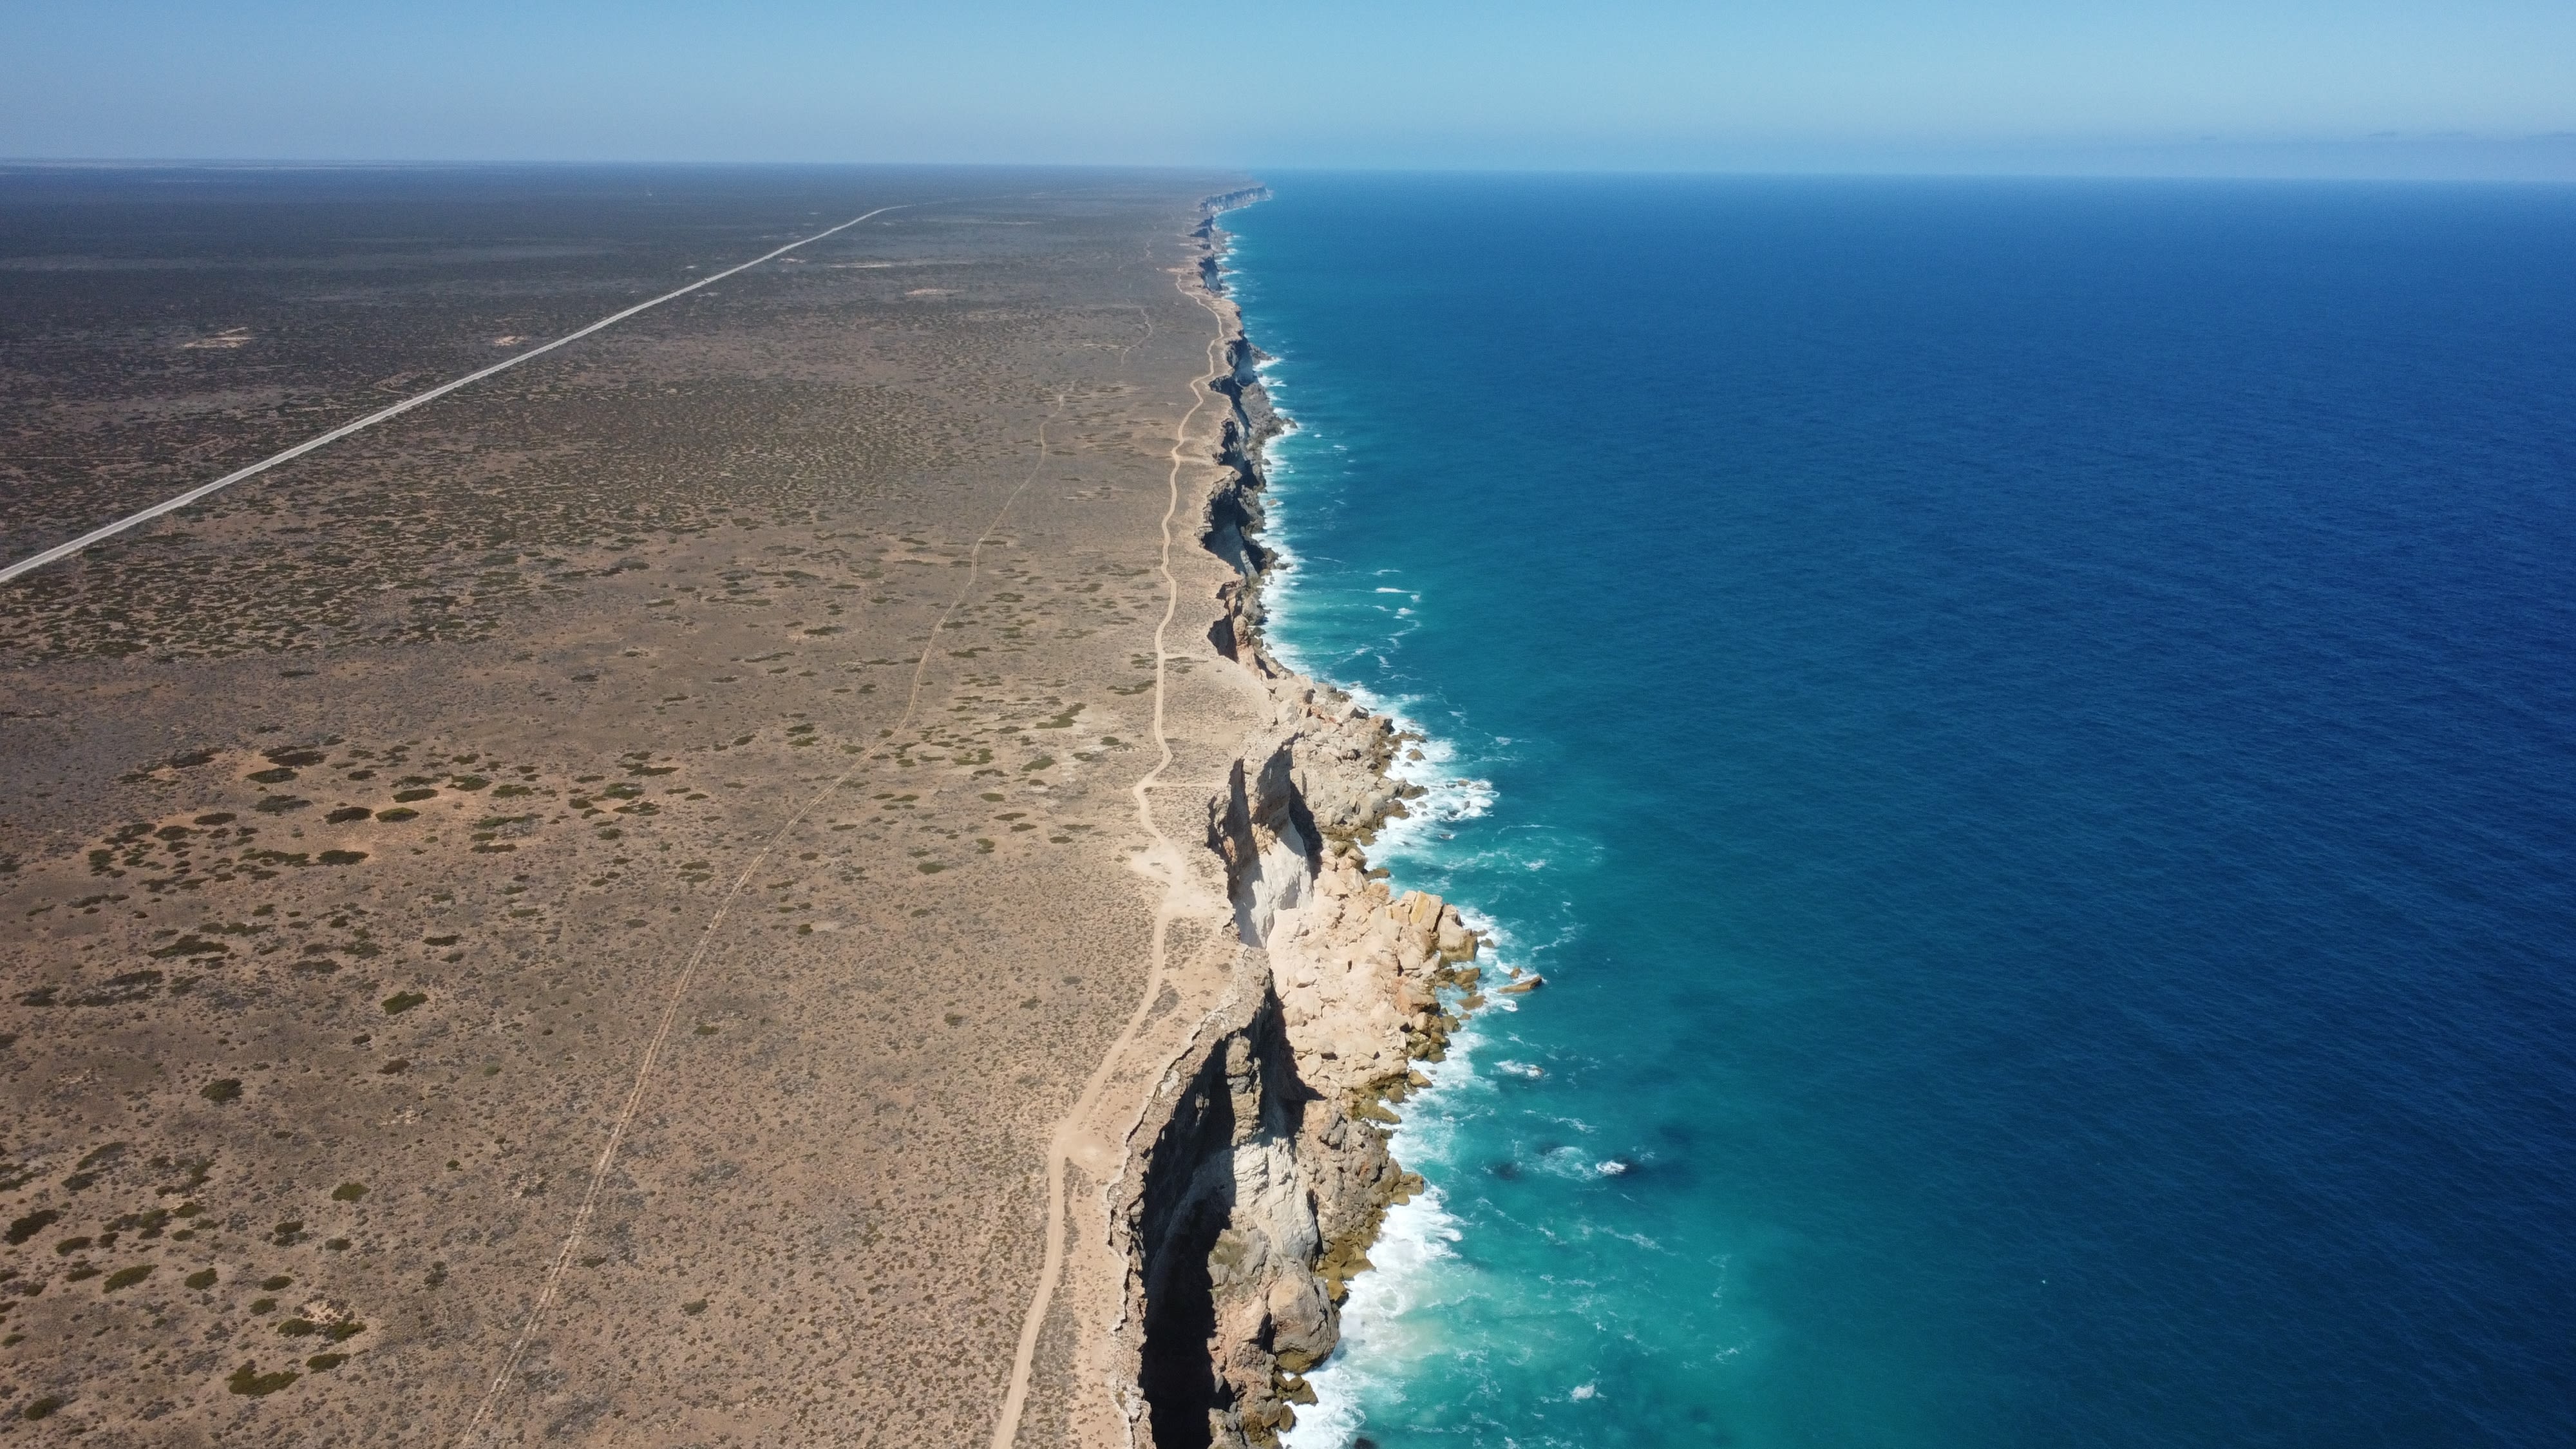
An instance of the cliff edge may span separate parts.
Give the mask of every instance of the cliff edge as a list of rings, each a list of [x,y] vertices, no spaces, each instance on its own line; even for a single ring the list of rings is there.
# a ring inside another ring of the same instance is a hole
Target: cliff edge
[[[1266,697],[1269,719],[1245,738],[1219,795],[1207,801],[1205,848],[1221,867],[1233,952],[1223,988],[1160,1077],[1128,1137],[1128,1169],[1108,1187],[1110,1237],[1127,1270],[1120,1325],[1142,1325],[1118,1354],[1134,1388],[1122,1395],[1131,1441],[1171,1449],[1271,1445],[1313,1395],[1302,1377],[1340,1342],[1340,1308],[1388,1209],[1422,1186],[1389,1155],[1390,1105],[1427,1082],[1414,1063],[1442,1058],[1448,1037],[1478,1004],[1480,940],[1451,905],[1421,891],[1396,894],[1366,860],[1366,846],[1422,792],[1392,773],[1406,738],[1395,722],[1286,667],[1264,647],[1261,595],[1275,558],[1261,543],[1264,447],[1286,428],[1258,378],[1259,358],[1222,288],[1220,212],[1267,196],[1260,188],[1209,199],[1196,282],[1225,330],[1225,367],[1208,383],[1228,404],[1201,519],[1200,542],[1234,573],[1218,589],[1208,642],[1252,677]]]

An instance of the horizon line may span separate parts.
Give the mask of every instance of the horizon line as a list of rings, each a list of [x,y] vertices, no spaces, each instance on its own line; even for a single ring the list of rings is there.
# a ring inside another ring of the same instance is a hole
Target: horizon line
[[[718,159],[291,156],[0,156],[0,169],[95,171],[158,169],[254,170],[631,169],[704,170],[753,169],[1210,173],[1235,175],[1608,176],[1728,179],[1957,180],[2384,184],[2543,187],[2576,185],[2576,168],[2565,174],[2443,174],[2425,171],[2380,174],[2319,169],[2245,170],[2018,168],[1969,164],[1877,165],[1782,165],[1282,163],[1278,164],[1090,161]],[[2234,149],[2388,144],[2386,137],[2364,142],[2184,143]],[[2549,132],[2522,140],[2576,142],[2576,132]],[[2428,135],[2401,139],[2456,143],[2464,137]],[[2169,151],[2172,147],[2141,145],[2122,149]]]

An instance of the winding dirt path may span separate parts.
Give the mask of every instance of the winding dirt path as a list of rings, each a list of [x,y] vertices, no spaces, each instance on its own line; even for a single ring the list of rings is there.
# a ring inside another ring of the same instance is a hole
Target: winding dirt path
[[[471,1444],[482,1434],[513,1379],[582,1244],[628,1132],[640,1109],[660,1058],[711,947],[751,879],[808,814],[867,766],[864,759],[850,765],[810,796],[776,829],[744,866],[706,924],[680,974],[670,988],[663,1011],[637,1065],[633,1082],[590,1174],[570,1230],[548,1268],[537,1297],[458,1443]],[[913,672],[906,702],[890,733],[901,733],[917,712],[928,664],[952,618],[972,594],[980,579],[981,551],[1038,476],[1050,457],[1046,430],[1061,413],[1067,396],[1059,391],[1037,431],[1037,451],[1028,471],[973,541],[968,558],[969,572],[956,595],[935,621]],[[1157,690],[1157,732],[1160,724],[1160,694]]]
[[[1146,852],[1149,873],[1164,886],[1151,929],[1149,972],[1133,1013],[1087,1080],[1082,1095],[1053,1129],[1047,1153],[1047,1227],[1041,1275],[1026,1315],[990,1449],[1014,1449],[1025,1410],[1038,1342],[1063,1273],[1066,1217],[1066,1170],[1082,1126],[1098,1109],[1113,1073],[1143,1030],[1164,984],[1169,926],[1182,914],[1187,871],[1177,846],[1155,823],[1150,796],[1175,759],[1165,726],[1167,632],[1177,612],[1178,582],[1172,571],[1173,528],[1181,500],[1179,482],[1193,425],[1215,391],[1210,385],[1221,373],[1217,352],[1226,340],[1222,328],[1207,346],[1207,373],[1192,380],[1193,403],[1177,425],[1169,455],[1167,506],[1161,521],[1160,569],[1166,590],[1166,606],[1154,632],[1153,738],[1160,758],[1131,788],[1139,824],[1154,842]],[[1175,282],[1185,294],[1223,320],[1204,290],[1193,285],[1194,270]]]

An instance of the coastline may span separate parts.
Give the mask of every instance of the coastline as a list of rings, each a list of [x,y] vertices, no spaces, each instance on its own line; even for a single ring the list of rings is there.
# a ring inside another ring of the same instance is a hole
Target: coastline
[[[1205,840],[1232,937],[1221,985],[1160,1071],[1125,1140],[1127,1166],[1104,1190],[1109,1246],[1124,1278],[1107,1346],[1129,1444],[1272,1445],[1316,1396],[1304,1377],[1340,1344],[1342,1308],[1390,1209],[1424,1187],[1388,1150],[1395,1105],[1430,1081],[1416,1065],[1444,1059],[1450,1037],[1485,999],[1480,937],[1449,902],[1421,891],[1394,892],[1366,850],[1425,790],[1395,772],[1413,736],[1395,720],[1287,666],[1267,647],[1263,595],[1280,557],[1263,543],[1266,447],[1289,429],[1258,375],[1259,353],[1222,283],[1222,213],[1268,196],[1257,187],[1208,199],[1193,287],[1219,322],[1224,367],[1205,383],[1228,402],[1201,506],[1200,545],[1225,568],[1203,636],[1257,688],[1268,719],[1247,733],[1226,770],[1225,790],[1205,801]]]

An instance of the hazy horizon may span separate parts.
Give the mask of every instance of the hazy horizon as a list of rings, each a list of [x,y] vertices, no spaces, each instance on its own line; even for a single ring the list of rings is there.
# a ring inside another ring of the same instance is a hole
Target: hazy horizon
[[[2510,0],[2444,8],[2412,0],[2332,7],[2306,0],[2058,8],[2015,0],[1838,0],[1780,15],[1642,0],[1591,10],[1439,0],[1395,12],[1334,3],[1278,15],[1151,3],[1083,14],[1011,0],[943,7],[776,6],[756,14],[677,2],[613,7],[582,0],[533,12],[479,0],[430,12],[355,12],[291,0],[260,0],[218,14],[155,0],[22,16],[0,61],[0,155],[30,160],[1034,164],[1306,169],[2350,177],[2576,180],[2576,7]]]
[[[1098,172],[1231,172],[1265,183],[1310,175],[1551,176],[1893,180],[2307,181],[2501,185],[2576,185],[2576,137],[2539,137],[2521,145],[2427,139],[2419,145],[2386,142],[2266,147],[2139,147],[2090,150],[2032,148],[2028,153],[1972,153],[1889,159],[1839,158],[1811,163],[1668,165],[1347,165],[1086,161],[724,158],[720,159],[432,156],[0,155],[0,168],[22,170],[308,170],[668,168],[672,170],[745,168],[892,168]]]

